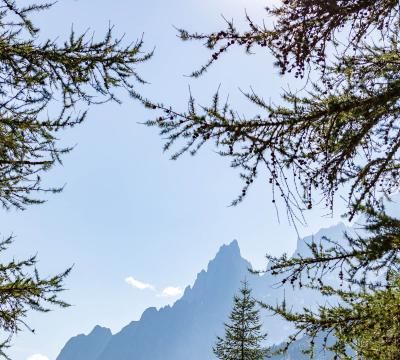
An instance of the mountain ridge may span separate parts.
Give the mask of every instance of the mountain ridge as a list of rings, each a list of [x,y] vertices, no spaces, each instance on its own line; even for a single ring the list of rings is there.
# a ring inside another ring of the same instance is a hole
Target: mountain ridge
[[[212,349],[216,336],[223,334],[223,324],[231,310],[233,297],[240,287],[240,282],[246,278],[253,290],[254,296],[262,301],[275,303],[283,298],[283,293],[286,292],[286,300],[294,306],[301,306],[312,301],[316,301],[315,295],[306,291],[296,292],[288,288],[278,289],[272,285],[277,282],[268,273],[260,276],[249,273],[248,269],[252,268],[251,263],[242,257],[237,239],[230,243],[222,245],[216,255],[207,265],[206,269],[199,272],[193,285],[186,287],[183,295],[171,306],[166,306],[159,309],[152,307],[145,310],[139,320],[131,322],[115,334],[100,339],[93,335],[94,330],[85,337],[75,337],[68,341],[58,356],[57,360],[185,360],[214,359]],[[291,333],[291,325],[283,323],[280,319],[268,317],[265,321],[265,328],[270,335],[269,340],[270,344],[277,344]],[[308,251],[304,243],[313,239],[318,241],[325,236],[337,239],[346,228],[342,223],[330,228],[322,229],[313,236],[304,238],[303,242],[299,243],[295,253]],[[92,346],[91,358],[71,357],[71,354],[77,354],[81,351],[87,351]],[[289,359],[304,359],[301,355]]]

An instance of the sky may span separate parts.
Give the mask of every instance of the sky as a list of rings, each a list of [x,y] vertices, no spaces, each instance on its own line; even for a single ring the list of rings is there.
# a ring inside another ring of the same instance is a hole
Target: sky
[[[197,274],[214,256],[221,245],[237,239],[243,255],[257,268],[265,268],[265,253],[277,255],[295,250],[297,238],[295,227],[289,225],[282,210],[278,221],[267,181],[257,181],[245,202],[237,207],[227,206],[241,191],[241,181],[226,159],[220,158],[211,147],[203,149],[197,157],[185,157],[175,162],[162,152],[162,141],[156,131],[140,124],[152,115],[135,101],[124,95],[122,105],[110,104],[90,108],[87,123],[62,134],[62,143],[76,146],[75,150],[64,158],[64,163],[45,175],[45,182],[51,185],[66,185],[63,193],[52,196],[46,204],[32,207],[23,212],[12,210],[1,214],[0,223],[3,236],[14,233],[15,242],[8,254],[20,259],[38,253],[39,269],[43,275],[57,273],[72,265],[74,270],[66,283],[68,289],[63,298],[74,306],[46,314],[29,314],[27,321],[36,332],[23,331],[16,338],[9,354],[16,360],[54,360],[67,340],[80,333],[89,333],[96,324],[110,327],[114,333],[131,321],[137,320],[147,307],[171,304],[181,295],[182,289],[193,283]],[[250,56],[238,49],[223,58],[202,78],[195,80],[185,76],[205,62],[209,53],[197,43],[181,43],[173,26],[195,31],[212,32],[224,26],[222,16],[236,19],[239,26],[243,23],[244,9],[257,20],[263,19],[265,0],[149,0],[144,1],[60,0],[51,10],[36,17],[43,38],[67,37],[72,25],[77,33],[89,28],[100,36],[113,23],[117,32],[131,42],[143,36],[146,50],[155,50],[154,57],[148,63],[138,66],[138,71],[149,83],[136,89],[146,96],[185,109],[189,87],[200,103],[206,104],[218,87],[244,114],[258,112],[244,98],[239,89],[247,90],[251,87],[265,98],[278,101],[283,88],[297,86],[293,79],[280,77],[271,56],[263,50]],[[339,206],[334,217],[322,217],[319,208],[307,214],[308,226],[298,228],[301,237],[338,222],[343,209]]]

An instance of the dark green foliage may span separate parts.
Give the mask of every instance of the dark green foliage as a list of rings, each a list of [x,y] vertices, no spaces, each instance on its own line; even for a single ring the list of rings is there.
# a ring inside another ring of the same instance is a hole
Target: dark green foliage
[[[49,169],[56,163],[61,161],[61,155],[69,152],[72,148],[59,148],[56,134],[62,130],[79,124],[86,118],[86,110],[79,111],[81,105],[85,106],[118,100],[114,91],[121,87],[129,92],[133,91],[133,81],[143,82],[136,72],[135,66],[149,58],[151,54],[141,55],[142,41],[125,46],[120,38],[114,39],[111,27],[106,33],[103,39],[97,41],[88,33],[76,34],[72,31],[68,40],[63,43],[53,40],[39,41],[39,29],[35,27],[29,19],[30,14],[49,9],[51,5],[30,5],[20,9],[13,0],[1,0],[0,5],[0,186],[0,201],[4,207],[14,206],[21,208],[28,204],[42,202],[30,195],[35,191],[57,191],[61,189],[42,189],[40,174]]]
[[[243,282],[243,286],[240,290],[240,295],[234,296],[234,303],[232,311],[229,316],[230,322],[225,324],[225,334],[224,338],[218,337],[216,344],[213,350],[218,359],[225,360],[263,360],[267,355],[269,350],[263,347],[262,342],[266,339],[267,335],[262,333],[259,312],[256,301],[251,297],[251,289],[249,289],[247,282]]]
[[[350,289],[338,289],[325,285],[311,287],[317,290],[327,297],[327,303],[319,306],[315,311],[307,308],[300,312],[289,310],[283,305],[273,306],[264,304],[265,308],[282,317],[295,325],[296,331],[289,339],[286,344],[279,352],[284,352],[298,339],[305,335],[311,339],[309,348],[304,352],[314,357],[316,341],[322,336],[322,347],[330,351],[333,359],[354,359],[354,352],[360,359],[379,360],[397,360],[400,355],[400,287],[398,273],[388,278],[388,288],[368,291],[363,288],[358,290]]]
[[[37,12],[51,9],[52,4],[26,4],[20,7],[14,0],[0,0],[0,202],[4,208],[16,207],[23,210],[27,205],[41,203],[42,199],[32,196],[36,192],[59,192],[61,188],[42,188],[40,175],[62,161],[60,157],[72,148],[59,146],[59,132],[83,122],[86,116],[86,107],[110,101],[119,101],[115,93],[120,89],[133,93],[134,83],[144,83],[136,71],[136,65],[148,59],[152,55],[141,53],[142,40],[124,46],[122,38],[114,38],[112,28],[108,29],[102,39],[96,40],[89,33],[77,34],[72,31],[64,44],[57,40],[40,40],[40,31],[29,18]],[[36,269],[36,257],[25,260],[0,264],[0,327],[5,337],[4,343],[0,345],[0,353],[8,346],[12,336],[26,325],[24,320],[30,310],[44,312],[48,311],[50,306],[67,306],[58,296],[63,289],[63,283],[70,270],[50,278],[41,278]],[[0,251],[4,251],[12,240],[8,239],[0,244]]]
[[[21,330],[26,328],[34,332],[24,321],[29,311],[49,312],[49,306],[66,307],[70,305],[59,299],[58,294],[64,290],[63,285],[64,280],[68,275],[71,269],[68,269],[62,273],[48,278],[41,278],[36,267],[37,260],[35,256],[28,259],[19,261],[13,260],[7,263],[0,264],[0,330],[7,335],[0,345],[0,356],[7,357],[4,351],[9,345],[12,335]],[[4,259],[4,253],[12,242],[12,238],[8,238],[0,242],[0,253]]]
[[[279,258],[269,257],[270,263],[268,271],[279,276],[282,284],[289,282],[294,286],[311,288],[319,292],[327,298],[326,304],[320,304],[317,309],[304,308],[300,313],[288,309],[284,303],[274,306],[263,304],[265,308],[293,323],[297,330],[289,340],[285,349],[300,337],[307,335],[311,340],[311,346],[307,353],[313,354],[314,341],[324,333],[324,347],[336,354],[337,358],[352,359],[353,351],[363,359],[397,359],[400,354],[400,284],[399,280],[400,268],[400,220],[390,217],[383,212],[377,212],[367,208],[363,211],[366,217],[366,224],[362,229],[362,235],[346,235],[347,244],[342,244],[325,239],[320,243],[313,242],[309,244],[310,253],[308,257],[297,256],[290,258],[283,256]],[[341,283],[340,288],[333,287],[325,282],[326,275],[334,273]],[[334,342],[328,343],[329,335],[334,335]]]

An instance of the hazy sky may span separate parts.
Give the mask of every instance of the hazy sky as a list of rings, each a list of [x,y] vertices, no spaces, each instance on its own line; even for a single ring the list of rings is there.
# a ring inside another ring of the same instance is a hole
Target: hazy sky
[[[17,239],[9,254],[19,258],[39,253],[41,274],[52,274],[74,264],[74,270],[67,282],[68,291],[63,297],[75,306],[65,310],[57,310],[49,314],[32,314],[27,321],[36,331],[36,335],[26,332],[19,335],[10,353],[15,360],[27,360],[32,354],[41,354],[46,357],[35,356],[31,360],[54,360],[61,348],[70,337],[80,333],[88,333],[97,324],[110,327],[114,333],[131,321],[139,318],[144,309],[150,306],[160,306],[175,301],[184,287],[193,283],[197,272],[204,268],[222,244],[238,239],[243,255],[257,267],[265,267],[264,256],[266,252],[277,254],[294,249],[297,238],[294,228],[289,226],[282,211],[280,224],[271,202],[271,193],[266,181],[260,180],[250,192],[246,201],[237,208],[227,207],[241,189],[241,182],[226,160],[218,157],[211,148],[205,149],[195,158],[186,157],[177,162],[169,161],[168,156],[162,153],[162,143],[155,129],[149,129],[139,124],[151,115],[132,99],[123,96],[123,105],[110,104],[92,108],[85,125],[62,134],[66,145],[77,145],[75,150],[64,159],[64,165],[46,174],[46,182],[52,185],[66,184],[65,192],[50,198],[48,203],[23,212],[9,211],[1,216],[1,231],[5,235],[13,232]],[[77,33],[90,27],[100,36],[111,22],[119,34],[125,33],[128,40],[134,40],[143,35],[148,50],[155,48],[155,57],[148,63],[137,68],[150,84],[137,89],[153,99],[184,107],[188,96],[188,84],[201,103],[206,103],[220,84],[223,94],[228,95],[241,111],[253,114],[255,109],[244,100],[239,90],[253,88],[267,98],[277,101],[282,88],[291,85],[292,78],[280,78],[273,66],[273,59],[264,52],[250,57],[237,50],[223,59],[198,81],[184,76],[206,61],[208,53],[197,44],[180,43],[173,25],[191,30],[212,31],[224,26],[222,17],[243,19],[245,6],[250,15],[262,19],[264,0],[151,0],[144,1],[62,0],[46,13],[38,17],[38,22],[43,28],[42,36],[64,38],[73,25]],[[339,218],[322,218],[318,210],[308,216],[309,226],[299,229],[302,235],[310,234],[322,227],[338,222]]]

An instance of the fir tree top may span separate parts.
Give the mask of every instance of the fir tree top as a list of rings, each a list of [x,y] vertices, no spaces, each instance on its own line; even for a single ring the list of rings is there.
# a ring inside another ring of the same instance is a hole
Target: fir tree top
[[[256,301],[251,295],[251,290],[248,286],[247,281],[243,281],[239,294],[234,296],[234,301],[233,308],[229,316],[229,323],[225,323],[225,337],[217,337],[217,341],[213,350],[218,359],[223,360],[263,360],[268,353],[268,349],[263,347],[263,342],[268,335],[262,332],[262,325],[260,321],[260,316]]]

